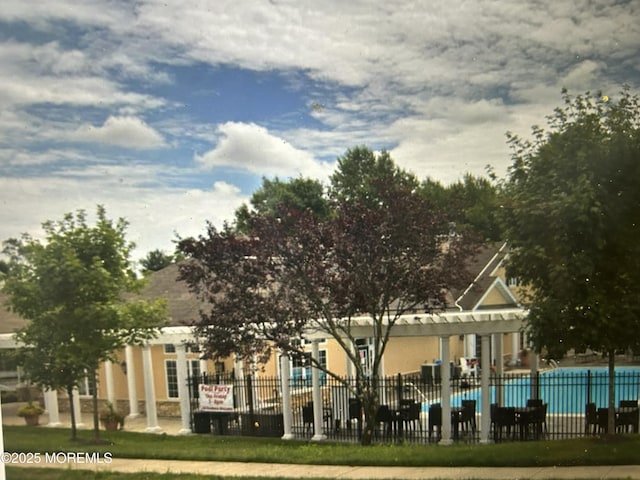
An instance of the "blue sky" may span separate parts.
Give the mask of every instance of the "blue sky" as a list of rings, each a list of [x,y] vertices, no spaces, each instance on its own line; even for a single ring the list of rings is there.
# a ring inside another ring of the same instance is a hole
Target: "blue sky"
[[[430,1],[271,1],[94,0],[70,1],[3,0],[0,19],[0,241],[27,232],[38,236],[42,221],[61,218],[66,212],[106,205],[108,216],[128,218],[130,239],[137,243],[136,258],[155,248],[171,251],[175,236],[203,234],[207,219],[220,226],[259,186],[263,176],[328,178],[338,157],[355,144],[388,149],[398,164],[424,178],[428,176],[448,184],[468,173],[484,175],[489,164],[503,177],[510,160],[504,132],[511,131],[525,135],[559,104],[562,86],[575,93],[601,90],[613,98],[625,83],[637,92],[640,82],[640,8],[635,1],[434,0]]]

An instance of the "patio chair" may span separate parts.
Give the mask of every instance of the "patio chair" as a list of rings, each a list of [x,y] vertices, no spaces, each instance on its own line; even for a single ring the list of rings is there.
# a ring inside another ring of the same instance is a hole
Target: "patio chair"
[[[638,429],[640,418],[640,411],[638,407],[638,402],[634,400],[621,400],[619,404],[621,409],[625,410],[618,413],[616,417],[616,426],[620,431],[638,433]]]
[[[467,432],[471,431],[474,436],[477,428],[476,421],[476,400],[461,400],[462,412],[460,421],[462,429]]]
[[[303,425],[305,428],[305,433],[309,433],[312,429],[314,424],[314,418],[313,405],[311,402],[302,406]]]
[[[436,439],[440,439],[442,432],[442,408],[440,403],[430,404],[428,416],[428,437],[430,443],[433,432],[437,429],[437,435]]]
[[[380,405],[378,408],[375,419],[376,425],[378,427],[382,426],[382,434],[383,438],[390,439],[393,428],[393,423],[394,419],[391,411],[388,405]],[[376,428],[376,436],[378,433],[378,428]]]
[[[306,428],[306,432],[309,432],[313,426],[315,422],[315,418],[313,408],[313,402],[311,401],[306,404],[302,407],[303,423]],[[333,422],[333,414],[332,409],[323,407],[322,420],[323,418],[324,425],[327,430],[330,430]]]
[[[543,400],[541,399],[528,399],[527,402],[527,407],[542,407],[543,405]]]
[[[408,431],[415,431],[419,429],[420,432],[422,432],[422,424],[420,420],[420,417],[422,406],[421,402],[417,402],[413,400],[403,408],[402,413],[402,418],[405,430]]]
[[[546,421],[547,407],[549,406],[544,402],[541,407],[536,407],[531,416],[531,424],[533,429],[533,433],[536,440],[540,438],[541,435],[546,435],[548,432]]]
[[[349,406],[348,405],[349,413],[349,418],[347,424],[347,429],[350,430],[351,428],[351,423],[354,419],[356,421],[358,430],[360,433],[362,422],[362,406],[360,400],[356,398],[349,398],[348,402]]]
[[[594,435],[597,433],[599,424],[598,423],[598,415],[596,405],[595,403],[587,403],[585,406],[585,436],[590,434]]]
[[[597,409],[598,429],[599,433],[608,433],[608,425],[609,409],[606,407],[601,407]]]
[[[506,437],[514,438],[516,429],[516,415],[514,407],[502,407],[498,406],[495,410],[494,415],[494,439],[496,442],[502,439],[503,433],[503,429],[506,433]]]

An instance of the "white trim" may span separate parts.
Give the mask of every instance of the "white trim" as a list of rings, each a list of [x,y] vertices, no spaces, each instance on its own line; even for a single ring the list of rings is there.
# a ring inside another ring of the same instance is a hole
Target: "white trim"
[[[479,309],[482,305],[485,300],[492,291],[496,289],[510,301],[514,304],[519,304],[517,299],[511,290],[502,279],[503,278],[497,277],[492,283],[485,291],[481,297],[478,301],[472,308],[474,311]]]

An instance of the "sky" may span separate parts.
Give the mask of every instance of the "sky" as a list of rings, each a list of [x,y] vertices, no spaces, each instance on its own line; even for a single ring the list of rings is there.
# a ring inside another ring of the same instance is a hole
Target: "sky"
[[[268,178],[311,177],[325,182],[335,168],[336,159],[356,144],[389,151],[397,164],[424,179],[428,177],[449,185],[467,174],[486,175],[488,165],[503,178],[511,161],[505,133],[512,132],[525,136],[560,104],[562,87],[575,94],[600,91],[614,100],[625,83],[636,93],[640,85],[640,3],[635,0],[435,0],[425,1],[383,0],[229,0],[1,0],[0,27],[0,241],[27,233],[39,239],[42,223],[81,209],[91,213],[104,204],[108,217],[128,220],[127,238],[136,243],[135,260],[155,249],[173,252],[176,238],[204,234],[207,220],[218,226],[233,219],[234,211]]]

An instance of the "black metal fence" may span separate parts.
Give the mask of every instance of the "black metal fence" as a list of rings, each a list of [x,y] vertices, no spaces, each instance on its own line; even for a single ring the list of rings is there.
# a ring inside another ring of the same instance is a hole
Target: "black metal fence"
[[[529,373],[490,375],[491,425],[490,438],[496,440],[559,439],[603,433],[606,429],[609,382],[607,372],[600,369],[586,370],[557,369],[541,372],[532,377]],[[204,376],[189,379],[192,411],[192,430],[197,433],[266,436],[283,436],[284,428],[280,378],[249,375],[241,379],[226,375]],[[439,376],[423,373],[418,375],[398,375],[380,379],[378,393],[381,406],[377,414],[374,441],[425,443],[438,441],[441,433],[441,381]],[[321,380],[322,416],[322,434],[331,440],[358,442],[362,433],[363,419],[362,408],[354,394],[355,379],[338,380],[323,376]],[[457,378],[451,380],[451,430],[454,441],[475,442],[481,438],[482,394],[479,377]],[[616,430],[638,433],[638,400],[640,396],[640,370],[624,369],[615,372]],[[299,439],[312,438],[314,431],[311,379],[291,379],[289,383],[292,412],[292,434]],[[199,384],[233,386],[233,406],[231,411],[218,413],[202,412],[199,407]]]

